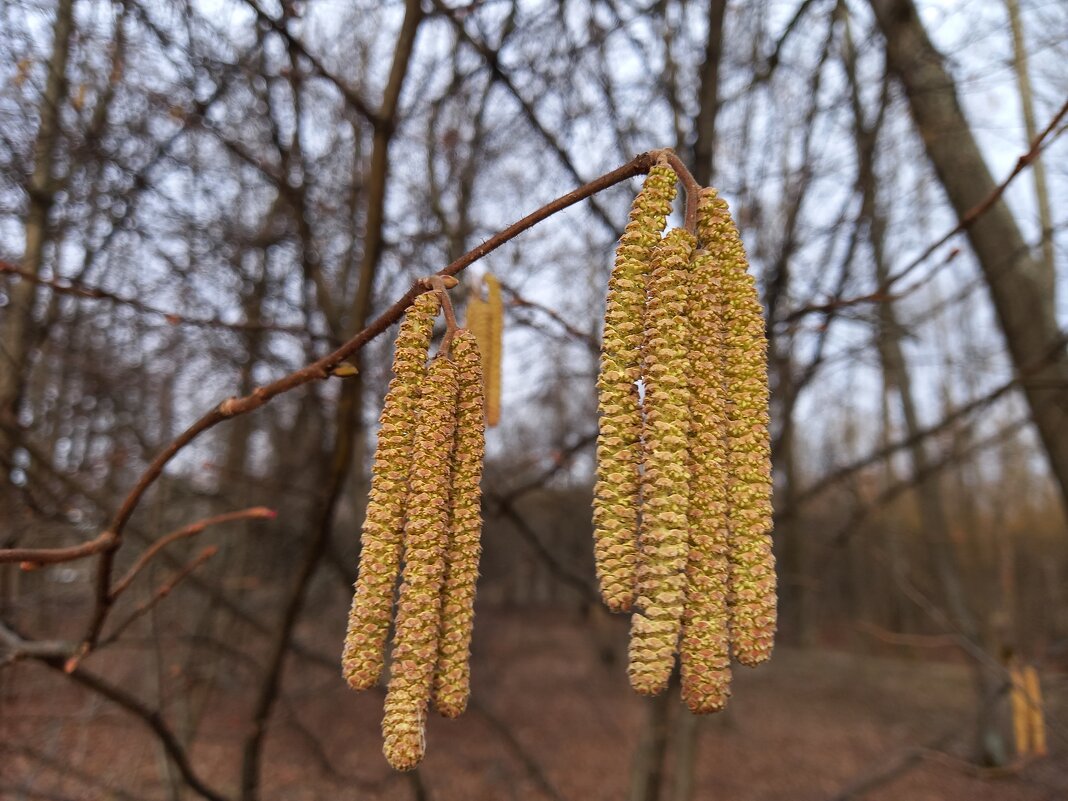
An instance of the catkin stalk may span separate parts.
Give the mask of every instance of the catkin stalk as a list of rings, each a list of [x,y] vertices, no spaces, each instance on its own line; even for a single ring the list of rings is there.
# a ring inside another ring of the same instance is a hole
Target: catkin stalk
[[[703,714],[723,709],[730,694],[730,658],[727,603],[729,572],[725,455],[726,441],[726,401],[723,384],[723,308],[717,264],[706,250],[695,251],[690,270],[689,321],[691,332],[692,368],[690,378],[691,394],[689,544],[687,567],[687,598],[680,649],[682,697],[692,713]]]
[[[776,623],[776,580],[772,547],[771,465],[768,420],[769,395],[766,364],[767,343],[762,308],[754,279],[748,272],[744,249],[726,203],[711,189],[702,190],[698,213],[698,235],[719,266],[725,303],[725,383],[729,400],[727,411],[728,524],[731,532],[729,601],[731,645],[734,656],[740,663],[753,666],[771,657]]]
[[[690,358],[689,326],[684,323],[687,311],[687,272],[694,244],[693,236],[681,228],[670,231],[654,251],[646,319],[643,380],[645,385],[643,442],[642,509],[639,562],[637,568],[637,607],[633,615],[629,654],[629,674],[632,687],[642,694],[657,694],[666,687],[674,665],[687,591],[688,523],[690,479],[688,459]]]
[[[344,677],[354,689],[365,689],[377,683],[384,663],[384,645],[388,632],[400,559],[401,538],[408,495],[408,483],[416,405],[425,374],[428,351],[439,303],[436,293],[428,292],[417,297],[405,316],[396,341],[392,379],[383,405],[372,476],[372,483],[362,531],[359,573],[349,617],[342,661]]]
[[[602,598],[611,611],[629,611],[634,601],[636,587],[637,539],[640,498],[639,472],[642,420],[637,385],[642,373],[641,352],[643,344],[647,278],[650,270],[653,248],[659,243],[676,191],[676,175],[664,162],[653,166],[632,206],[629,221],[618,247],[608,290],[605,325],[597,389],[600,415],[597,449],[597,469],[593,512],[596,566]]]
[[[425,721],[439,645],[441,595],[445,569],[445,551],[448,535],[452,456],[457,412],[458,376],[456,364],[447,356],[439,355],[430,366],[420,399],[413,444],[410,480],[410,497],[404,534],[404,571],[397,607],[390,676],[382,724],[385,757],[396,770],[409,770],[419,762],[425,750]]]
[[[469,694],[470,678],[469,650],[473,624],[475,591],[481,547],[481,478],[484,452],[483,381],[478,344],[472,332],[460,330],[453,342],[452,353],[457,365],[459,380],[458,412],[452,472],[450,532],[446,554],[446,571],[442,599],[441,637],[434,683],[433,700],[435,708],[445,717],[457,717],[465,710]]]

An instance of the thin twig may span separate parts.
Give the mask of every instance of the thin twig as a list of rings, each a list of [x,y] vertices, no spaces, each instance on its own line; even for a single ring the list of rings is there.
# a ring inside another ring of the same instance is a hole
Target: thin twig
[[[991,193],[961,216],[957,224],[897,272],[890,276],[872,292],[855,298],[838,299],[793,310],[784,320],[792,322],[808,314],[823,311],[830,307],[840,307],[856,305],[866,302],[879,303],[893,301],[896,297],[889,292],[891,288],[925,262],[940,248],[955,236],[973,226],[1004,194],[1013,181],[1040,156],[1043,151],[1059,136],[1067,130],[1068,126],[1056,129],[1068,114],[1068,100],[1056,113],[1043,131],[1039,133],[1031,143],[1028,151],[1019,157],[1013,169]],[[958,253],[953,252],[941,266],[950,263]]]
[[[163,536],[146,549],[124,576],[114,584],[109,597],[113,600],[127,588],[138,574],[156,554],[175,541],[197,535],[209,527],[244,519],[274,519],[278,512],[267,507],[260,506],[243,510],[225,513],[203,519],[187,525]]]
[[[302,326],[288,326],[270,323],[239,322],[235,323],[226,322],[218,318],[199,318],[184,316],[174,312],[147,304],[135,299],[72,281],[44,278],[5,260],[0,260],[0,273],[12,275],[39,285],[46,286],[57,292],[95,300],[104,300],[129,307],[141,313],[161,316],[168,324],[198,327],[221,328],[237,331],[262,331],[289,334],[296,336],[313,336]]]
[[[151,598],[136,608],[122,623],[118,624],[113,632],[101,643],[105,645],[115,642],[130,625],[149,611],[172,592],[178,584],[206,562],[217,554],[218,546],[209,546],[204,549],[166,582],[158,588]]]
[[[43,565],[64,563],[88,557],[105,551],[113,547],[116,539],[112,532],[105,531],[93,539],[80,545],[60,548],[22,548],[0,549],[0,563],[21,562],[23,570],[32,570]]]

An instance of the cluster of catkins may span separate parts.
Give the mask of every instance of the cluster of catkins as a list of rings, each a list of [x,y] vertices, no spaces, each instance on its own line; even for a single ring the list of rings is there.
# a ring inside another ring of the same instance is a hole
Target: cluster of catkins
[[[407,771],[419,762],[425,750],[425,722],[429,705],[448,718],[463,713],[469,694],[469,654],[481,532],[480,487],[484,447],[483,383],[478,345],[472,333],[462,328],[448,333],[437,355],[428,363],[428,352],[441,300],[436,290],[419,295],[406,314],[396,341],[392,378],[382,411],[370,493],[362,535],[361,559],[344,648],[343,673],[354,690],[375,686],[382,671],[398,576],[403,568],[394,624],[390,674],[382,724],[385,757],[394,768]]]
[[[729,696],[730,658],[751,666],[770,657],[776,620],[775,574],[771,545],[771,492],[766,345],[762,309],[739,236],[725,202],[711,188],[700,191],[695,233],[677,228],[662,236],[676,191],[676,175],[663,160],[651,170],[635,202],[618,250],[609,288],[600,375],[598,381],[600,421],[594,511],[596,564],[602,597],[612,611],[633,611],[628,672],[633,689],[650,696],[666,689],[679,654],[683,700],[694,713],[721,710]]]

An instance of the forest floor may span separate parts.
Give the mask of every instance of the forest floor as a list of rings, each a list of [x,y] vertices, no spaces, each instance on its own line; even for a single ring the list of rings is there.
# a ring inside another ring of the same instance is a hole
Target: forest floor
[[[604,642],[620,643],[626,626],[602,623],[597,643],[588,624],[574,616],[523,610],[485,612],[477,620],[472,707],[455,722],[430,716],[427,757],[416,776],[392,773],[380,753],[381,691],[355,695],[323,664],[291,656],[285,680],[285,700],[277,706],[265,751],[263,799],[373,799],[614,801],[627,798],[632,760],[647,711],[647,702],[629,691],[623,664],[603,660]],[[757,669],[737,669],[729,710],[698,722],[693,799],[723,801],[821,801],[845,797],[887,801],[1048,801],[1068,799],[1068,674],[1043,676],[1050,722],[1048,758],[996,774],[975,769],[964,758],[970,743],[975,702],[966,665],[780,647],[770,663]],[[44,667],[20,663],[0,688],[0,799],[159,799],[173,797],[165,789],[166,764],[157,743],[138,720]],[[165,701],[166,718],[181,732],[194,696],[203,705],[190,758],[197,772],[225,795],[236,797],[236,777],[254,673],[251,667],[217,674],[185,698],[179,692]],[[174,666],[148,676],[117,654],[92,656],[85,667],[147,697],[159,678],[171,687],[182,684]],[[304,642],[317,640],[314,620],[300,631]],[[684,713],[673,703],[672,732]]]

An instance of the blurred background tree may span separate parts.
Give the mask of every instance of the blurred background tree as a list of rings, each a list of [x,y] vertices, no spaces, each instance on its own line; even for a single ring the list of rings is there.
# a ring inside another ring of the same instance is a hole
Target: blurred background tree
[[[599,327],[612,251],[635,186],[619,186],[545,222],[476,265],[501,277],[507,309],[502,425],[490,434],[484,510],[487,526],[475,643],[474,706],[463,722],[431,730],[430,760],[414,777],[392,777],[378,753],[376,699],[348,696],[336,665],[355,565],[374,429],[389,369],[388,336],[358,353],[358,377],[309,383],[215,429],[178,455],[131,519],[119,570],[167,532],[218,513],[268,504],[277,520],[237,519],[169,547],[117,603],[117,618],[142,613],[66,677],[49,669],[84,627],[93,595],[93,561],[26,571],[0,564],[4,797],[215,797],[219,798],[368,797],[621,797],[857,797],[887,782],[913,782],[911,797],[1002,797],[957,758],[1019,776],[1014,797],[1068,787],[1064,717],[1068,655],[1068,359],[1065,292],[1068,9],[1046,0],[895,0],[478,2],[14,0],[0,11],[0,549],[75,546],[100,535],[152,458],[207,408],[294,371],[350,338],[410,287],[534,208],[652,148],[669,146],[732,203],[762,290],[770,342],[781,620],[780,653],[770,666],[740,680],[736,711],[700,723],[670,703],[646,705],[627,693],[619,660],[627,628],[596,605],[589,532]],[[1008,700],[1012,664],[1040,666],[1053,759],[1030,764],[1012,733]],[[185,575],[203,540],[220,548],[217,557]],[[184,575],[166,602],[157,592]]]

